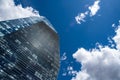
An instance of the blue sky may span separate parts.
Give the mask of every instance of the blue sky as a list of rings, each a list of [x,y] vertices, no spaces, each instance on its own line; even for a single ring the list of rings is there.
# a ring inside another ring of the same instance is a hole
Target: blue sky
[[[98,80],[100,79],[98,76],[98,75],[90,75],[90,73],[94,74],[96,72],[92,71],[89,71],[89,68],[85,66],[84,65],[84,64],[88,64],[89,61],[84,62],[84,59],[81,58],[80,52],[81,54],[82,52],[80,51],[82,51],[87,54],[87,53],[90,55],[89,53],[93,54],[93,52],[95,52],[97,56],[97,53],[99,52],[103,54],[106,53],[110,53],[110,50],[113,50],[110,46],[113,44],[119,45],[119,42],[115,39],[119,39],[115,37],[117,33],[118,31],[115,32],[115,29],[119,26],[120,14],[120,8],[119,10],[120,4],[119,6],[120,1],[118,0],[72,0],[51,0],[53,1],[47,0],[20,0],[20,2],[17,2],[19,0],[16,0],[16,5],[17,4],[22,4],[25,9],[26,6],[30,6],[38,11],[41,16],[45,16],[52,24],[57,31],[59,35],[60,39],[60,54],[61,58],[65,57],[64,61],[62,58],[61,60],[61,64],[60,71],[58,76],[58,80],[81,80]],[[96,1],[99,1],[99,4],[97,4],[97,8],[98,6],[99,8],[94,15],[91,16],[90,13],[93,11],[90,11],[90,7],[92,7]],[[75,17],[81,14],[81,13],[85,14],[84,21],[80,21],[80,25],[76,20]],[[116,64],[114,63],[116,62],[110,63],[109,61],[111,60],[106,56],[107,61],[108,59],[108,64],[114,64],[117,66],[115,67],[120,67],[120,65]],[[112,77],[106,74],[104,79],[101,79],[102,80],[111,80],[108,78]],[[81,69],[82,63],[86,70],[84,73],[84,69]],[[116,79],[114,77],[110,79],[112,79],[116,80],[120,78],[120,77],[116,76]],[[90,67],[92,65],[94,60],[90,59],[91,61]],[[116,50],[117,51],[119,52],[119,46]],[[93,51],[90,49],[95,49],[96,51],[97,52]],[[94,63],[98,66],[100,66],[100,64]],[[95,48],[98,47],[100,51],[99,51]],[[115,27],[111,27],[114,23]],[[82,76],[82,74],[88,75],[86,76]],[[75,72],[75,75],[72,73],[69,72]],[[108,41],[108,36],[111,39],[109,40]],[[96,43],[99,43],[98,46],[97,45],[96,47]],[[115,50],[113,51],[113,53],[116,53]],[[82,57],[84,58],[84,54],[83,53]],[[110,47],[109,48],[104,47],[106,46]],[[113,62],[115,60],[117,60],[113,58]],[[109,66],[107,69],[111,69]],[[113,69],[113,73],[117,73],[114,71]],[[77,76],[79,75],[80,77],[78,78]],[[112,43],[109,41],[112,40]],[[86,57],[89,55],[85,55]],[[104,68],[103,66],[100,68]],[[99,46],[102,46],[102,48],[100,47]],[[95,67],[96,69],[96,66],[92,66]],[[78,55],[78,57],[75,56]],[[86,14],[84,13],[87,12]],[[106,51],[108,52],[103,52]],[[119,71],[120,73],[120,70],[118,70]],[[98,77],[97,79],[96,76]]]

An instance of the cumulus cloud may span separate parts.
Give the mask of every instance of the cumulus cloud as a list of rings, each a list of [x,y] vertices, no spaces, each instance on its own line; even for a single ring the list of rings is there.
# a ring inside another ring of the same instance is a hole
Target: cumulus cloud
[[[93,16],[97,13],[100,8],[99,3],[101,2],[98,0],[96,1],[95,1],[93,5],[89,7],[90,12],[90,16]]]
[[[75,18],[76,22],[79,24],[81,24],[81,22],[85,22],[85,18],[88,16],[92,17],[93,15],[94,17],[100,8],[99,4],[100,2],[100,0],[96,0],[93,5],[89,6],[87,11],[83,13],[79,13]]]
[[[0,0],[0,21],[12,19],[21,18],[33,16],[38,16],[39,17],[40,16],[38,11],[34,9],[31,7],[29,7],[23,8],[21,4],[17,5],[16,6],[14,0]]]
[[[77,61],[81,63],[82,66],[80,71],[77,72],[75,77],[72,78],[72,80],[119,80],[120,78],[120,23],[118,26],[118,29],[116,29],[116,35],[111,39],[115,42],[116,46],[115,46],[116,48],[109,47],[108,45],[104,46],[99,44],[98,45],[97,47],[99,48],[94,48],[90,50],[86,50],[85,48],[81,48],[76,51],[73,55],[73,56]],[[113,44],[112,42],[111,46]]]
[[[119,25],[117,30],[116,31],[116,36],[112,39],[115,41],[117,49],[120,50],[120,25]]]

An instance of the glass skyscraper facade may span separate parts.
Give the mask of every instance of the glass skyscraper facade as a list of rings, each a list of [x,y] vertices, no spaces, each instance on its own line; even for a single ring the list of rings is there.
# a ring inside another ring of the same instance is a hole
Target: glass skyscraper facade
[[[59,39],[56,31],[55,30],[46,18],[42,17],[28,17],[30,18],[25,18],[12,20],[2,21],[0,23],[0,80],[56,80],[57,78],[58,73],[59,69]]]

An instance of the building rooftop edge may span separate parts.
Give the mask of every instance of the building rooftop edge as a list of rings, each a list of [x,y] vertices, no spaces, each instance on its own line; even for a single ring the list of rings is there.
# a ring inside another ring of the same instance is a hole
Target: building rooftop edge
[[[46,25],[48,25],[51,29],[57,33],[57,32],[54,28],[53,26],[47,18],[43,16],[37,17],[39,16],[30,16],[32,17],[28,17],[22,18],[14,19],[2,21],[0,21],[0,36],[5,36],[3,35],[8,34],[14,31],[16,31],[20,29],[18,28],[22,28],[30,26],[33,24],[43,21]]]

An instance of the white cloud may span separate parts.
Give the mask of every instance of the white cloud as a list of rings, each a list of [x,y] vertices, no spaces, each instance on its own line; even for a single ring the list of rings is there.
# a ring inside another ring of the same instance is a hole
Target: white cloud
[[[73,56],[77,61],[81,63],[82,66],[80,71],[77,72],[75,77],[72,78],[72,80],[119,80],[120,78],[120,23],[118,26],[118,29],[116,29],[116,34],[112,39],[115,43],[116,44],[116,48],[112,48],[107,45],[108,46],[103,46],[99,44],[98,45],[97,47],[99,48],[90,49],[92,50],[87,50],[83,48],[78,49],[73,55]],[[111,45],[113,44],[112,42]]]
[[[99,3],[101,2],[98,0],[96,1],[95,1],[93,5],[89,7],[90,12],[90,16],[93,16],[97,13],[100,8]]]
[[[74,75],[78,72],[76,71],[74,71],[72,66],[69,66],[67,67],[68,75],[76,76]]]
[[[72,80],[88,80],[86,79],[90,76],[85,72],[87,71],[83,71],[76,73],[76,77],[73,77]]]
[[[89,6],[87,11],[83,13],[79,13],[75,18],[76,22],[79,24],[81,24],[81,22],[85,22],[85,18],[88,16],[92,17],[93,15],[94,17],[100,8],[99,4],[100,2],[100,0],[96,0],[93,5]]]
[[[112,27],[115,27],[115,24],[112,24]]]
[[[61,60],[66,60],[67,58],[66,53],[62,53],[64,54],[62,55]]]
[[[76,20],[78,24],[81,24],[81,22],[85,22],[84,18],[88,15],[88,12],[83,13],[77,14],[79,15],[75,17]]]
[[[21,4],[17,5],[15,5],[14,0],[0,0],[0,21],[12,19],[21,18],[33,16],[40,16],[38,12],[39,11],[37,11],[31,7],[29,7],[23,8]]]
[[[120,21],[119,24],[117,31],[116,29],[116,36],[112,39],[115,41],[117,49],[120,50]]]
[[[72,66],[68,66],[66,70],[62,75],[65,76],[75,76],[77,73],[77,71],[73,70],[73,67]]]

